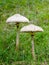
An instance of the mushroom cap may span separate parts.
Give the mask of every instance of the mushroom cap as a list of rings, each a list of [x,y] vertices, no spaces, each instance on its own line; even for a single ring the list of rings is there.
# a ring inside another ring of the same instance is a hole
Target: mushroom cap
[[[16,14],[8,18],[6,22],[9,23],[13,22],[16,23],[25,22],[29,22],[29,20],[25,17],[19,14]]]
[[[25,26],[22,28],[21,28],[20,32],[42,32],[44,30],[40,27],[32,24]]]

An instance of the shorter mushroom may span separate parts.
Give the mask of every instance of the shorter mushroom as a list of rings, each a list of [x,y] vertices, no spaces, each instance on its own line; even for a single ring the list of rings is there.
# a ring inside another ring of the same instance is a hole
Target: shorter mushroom
[[[35,56],[34,45],[34,39],[33,41],[34,37],[34,33],[37,32],[42,32],[44,30],[40,27],[32,24],[25,26],[22,28],[21,28],[20,32],[27,32],[31,34],[32,42],[32,55],[35,61],[36,58]]]
[[[16,49],[18,47],[19,43],[19,23],[27,23],[25,22],[29,23],[29,20],[25,17],[19,14],[16,14],[8,18],[6,22],[9,23],[15,23],[17,27],[17,34],[16,45]]]

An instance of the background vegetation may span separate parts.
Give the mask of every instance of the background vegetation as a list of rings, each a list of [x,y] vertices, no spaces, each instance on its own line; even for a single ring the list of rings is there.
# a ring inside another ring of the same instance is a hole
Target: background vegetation
[[[16,40],[16,33],[17,29],[16,31],[16,25],[12,24],[12,25],[6,23],[6,20],[8,17],[13,15],[19,13],[22,15],[26,16],[30,21],[30,22],[35,24],[36,25],[41,26],[44,30],[44,32],[40,33],[40,32],[35,34],[34,40],[35,38],[34,42],[35,40],[35,49],[37,65],[49,65],[49,0],[0,0],[0,65],[12,65],[13,62],[25,60],[25,61],[32,62],[33,65],[33,60],[31,52],[31,45],[32,47],[31,42],[31,38],[30,34],[26,33],[28,34],[24,33],[22,33],[24,34],[20,33],[20,41],[19,50],[14,49],[17,47],[15,46]],[[20,28],[25,25],[27,24],[20,24]],[[15,64],[16,65],[15,62],[13,65]]]

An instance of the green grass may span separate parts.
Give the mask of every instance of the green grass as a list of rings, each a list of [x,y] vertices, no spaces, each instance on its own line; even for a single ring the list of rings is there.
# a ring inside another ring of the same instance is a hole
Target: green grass
[[[15,45],[16,41],[16,33],[17,29],[16,31],[16,26],[12,24],[12,25],[7,24],[6,21],[6,20],[8,17],[13,15],[19,13],[22,15],[26,16],[31,22],[32,23],[42,27],[44,30],[44,32],[40,32],[36,33],[34,38],[35,44],[35,51],[37,60],[36,61],[37,65],[39,65],[43,63],[46,63],[43,65],[47,64],[45,65],[49,65],[49,0],[12,0],[14,1],[10,0],[0,0],[0,65],[2,64],[3,65],[4,64],[9,65],[13,65],[11,63],[18,61],[24,60],[25,61],[31,62],[31,60],[33,65],[33,60],[31,52],[31,38],[30,34],[23,33],[23,35],[21,32],[20,37],[20,43],[19,48],[20,48],[17,52],[15,48],[17,47]],[[22,26],[21,25],[20,23],[20,28],[25,25],[26,24],[22,24]]]

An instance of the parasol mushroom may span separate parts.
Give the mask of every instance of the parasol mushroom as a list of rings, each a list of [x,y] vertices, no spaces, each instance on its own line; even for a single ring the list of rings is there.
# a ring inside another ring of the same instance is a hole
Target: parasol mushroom
[[[30,25],[25,26],[22,28],[21,28],[20,32],[27,32],[31,34],[32,42],[32,55],[35,61],[35,57],[34,46],[34,39],[33,41],[34,37],[34,33],[37,32],[42,32],[44,30],[40,27],[32,24],[28,24]]]
[[[18,47],[19,43],[19,23],[25,23],[30,21],[25,17],[19,14],[16,14],[8,18],[6,22],[9,23],[15,23],[17,27],[17,34],[16,45],[16,49]]]

